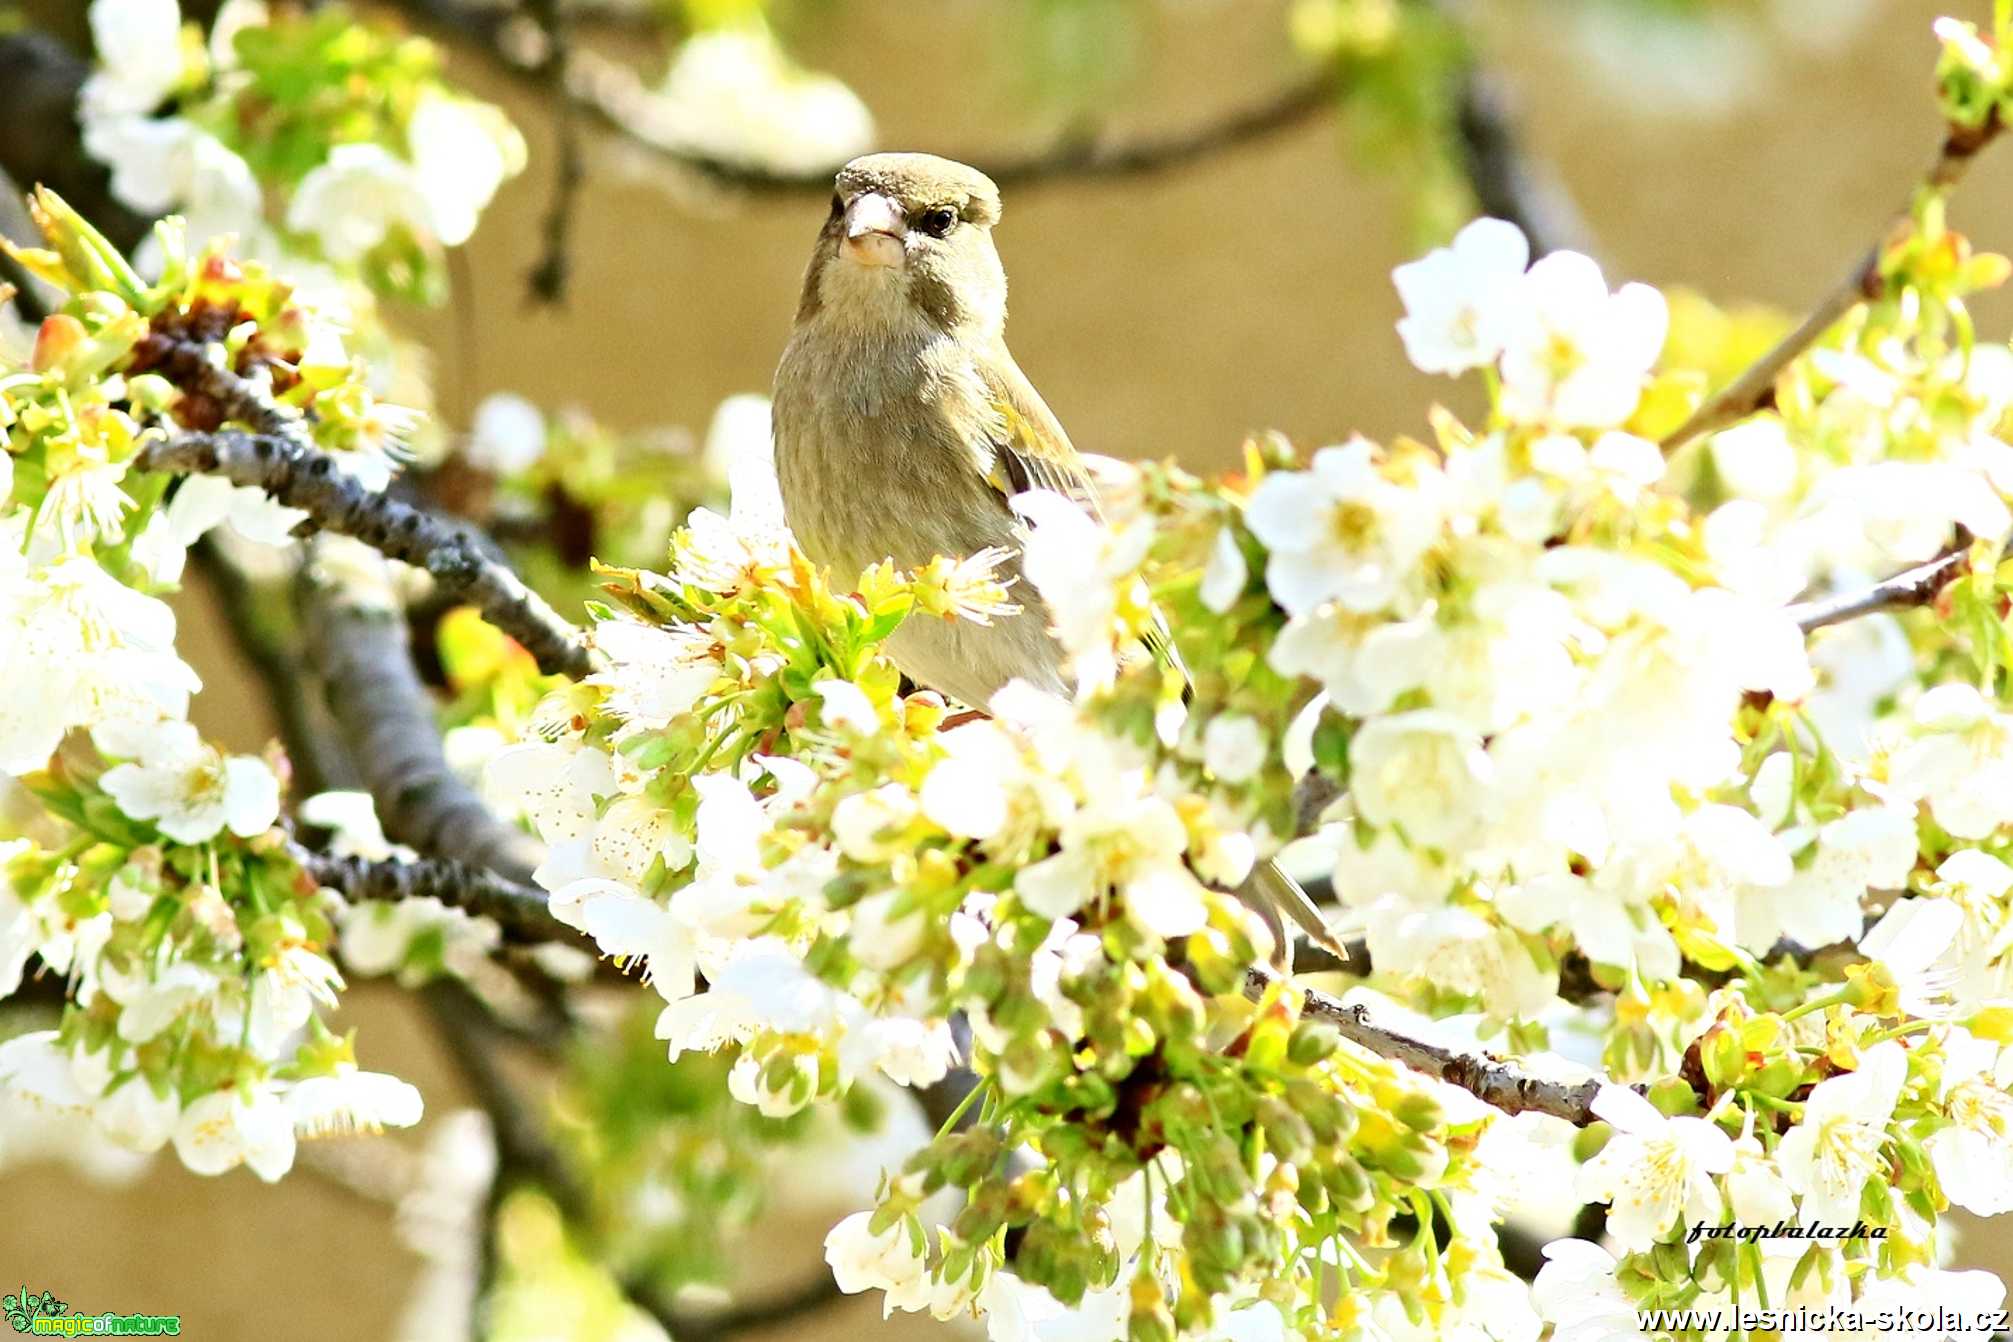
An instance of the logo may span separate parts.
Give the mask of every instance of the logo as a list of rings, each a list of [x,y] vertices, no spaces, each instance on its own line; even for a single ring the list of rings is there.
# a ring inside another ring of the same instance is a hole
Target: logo
[[[0,1300],[0,1315],[18,1333],[46,1336],[178,1336],[180,1331],[180,1315],[117,1314],[109,1312],[97,1314],[71,1314],[69,1303],[58,1299],[48,1289],[35,1296],[24,1286]]]

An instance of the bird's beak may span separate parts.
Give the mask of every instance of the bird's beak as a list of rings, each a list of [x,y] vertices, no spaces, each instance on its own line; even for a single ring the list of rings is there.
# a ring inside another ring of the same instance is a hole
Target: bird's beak
[[[886,195],[867,191],[854,198],[846,208],[844,246],[845,254],[855,262],[872,267],[893,267],[901,264],[905,258],[906,223],[898,205]]]

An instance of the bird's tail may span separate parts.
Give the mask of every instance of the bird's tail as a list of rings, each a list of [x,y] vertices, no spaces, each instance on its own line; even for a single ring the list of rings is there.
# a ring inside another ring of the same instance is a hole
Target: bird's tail
[[[1292,963],[1291,938],[1285,925],[1288,917],[1303,930],[1311,941],[1342,959],[1348,959],[1348,953],[1319,910],[1301,886],[1274,861],[1268,860],[1257,865],[1236,892],[1239,899],[1259,914],[1274,936],[1273,966],[1282,973],[1290,973]]]

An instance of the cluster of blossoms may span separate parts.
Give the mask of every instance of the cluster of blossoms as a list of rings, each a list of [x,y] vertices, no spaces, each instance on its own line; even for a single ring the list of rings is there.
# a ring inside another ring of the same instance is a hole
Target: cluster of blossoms
[[[606,669],[548,696],[522,743],[496,755],[486,773],[493,799],[524,814],[551,847],[540,873],[555,913],[647,979],[666,1001],[655,1030],[672,1054],[737,1045],[727,1089],[768,1116],[789,1115],[877,1075],[910,1086],[937,1083],[960,1054],[950,1018],[969,1022],[975,1126],[946,1129],[891,1174],[876,1207],[836,1229],[828,1248],[846,1288],[883,1287],[890,1306],[950,1315],[979,1308],[1015,1336],[1036,1336],[1043,1320],[1108,1318],[1165,1336],[1262,1299],[1274,1319],[1314,1320],[1328,1275],[1360,1287],[1348,1309],[1447,1318],[1480,1305],[1485,1281],[1506,1280],[1492,1246],[1443,1258],[1430,1228],[1436,1218],[1477,1215],[1471,1145],[1486,1111],[1448,1106],[1396,1064],[1350,1050],[1284,986],[1250,999],[1246,972],[1268,949],[1265,928],[1224,893],[1250,871],[1254,851],[1174,769],[1084,719],[1076,705],[1016,685],[996,699],[989,720],[957,721],[933,692],[905,694],[878,646],[903,619],[998,619],[1010,608],[987,554],[906,574],[879,567],[836,596],[789,542],[764,458],[739,459],[730,516],[699,510],[674,540],[669,574],[603,569],[610,596],[591,632]],[[963,1190],[963,1211],[943,1217],[933,1195]]]
[[[210,254],[185,260],[177,227],[161,228],[162,278],[149,285],[58,199],[44,192],[32,204],[53,249],[13,253],[24,266],[73,297],[41,324],[25,364],[0,367],[0,660],[10,691],[0,722],[0,767],[40,797],[51,819],[36,835],[0,845],[0,998],[16,992],[31,961],[68,981],[60,1026],[0,1044],[0,1088],[11,1105],[89,1122],[88,1130],[119,1146],[150,1152],[171,1141],[189,1169],[213,1174],[243,1162],[270,1180],[290,1167],[297,1137],[417,1121],[420,1098],[405,1082],[357,1069],[352,1045],[321,1024],[344,981],[331,958],[337,906],[303,874],[279,825],[283,770],[265,758],[224,755],[185,720],[198,679],[176,651],[169,607],[189,546],[224,522],[243,540],[285,545],[300,513],[220,478],[190,479],[168,494],[169,477],[143,470],[145,449],[183,426],[210,426],[227,414],[194,366],[237,378],[272,404],[313,408],[316,439],[364,481],[382,482],[402,415],[374,402],[336,332],[263,269]]]
[[[240,257],[279,262],[294,276],[361,277],[380,293],[425,297],[441,288],[441,249],[465,244],[498,188],[524,167],[523,139],[496,108],[453,92],[439,79],[439,58],[431,44],[360,21],[341,6],[315,6],[310,13],[271,15],[264,0],[227,0],[204,39],[183,19],[177,0],[94,0],[89,13],[100,66],[80,93],[79,115],[87,151],[111,169],[113,194],[142,215],[179,213],[198,240],[234,234]],[[148,248],[141,259],[157,266],[159,257]]]

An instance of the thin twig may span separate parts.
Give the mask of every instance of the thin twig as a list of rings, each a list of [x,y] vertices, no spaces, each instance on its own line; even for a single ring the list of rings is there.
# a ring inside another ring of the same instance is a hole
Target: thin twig
[[[550,98],[558,152],[552,195],[542,223],[543,253],[528,276],[529,296],[534,304],[557,305],[563,302],[570,272],[570,242],[572,223],[586,169],[575,101],[567,93],[566,78],[571,49],[571,21],[561,0],[529,0],[528,8],[545,35],[545,50],[539,72]]]
[[[760,1299],[744,1302],[714,1313],[690,1313],[680,1310],[650,1310],[677,1342],[721,1342],[741,1333],[775,1328],[814,1313],[845,1298],[830,1272],[818,1271],[806,1282]]]
[[[1902,571],[1867,587],[1792,605],[1785,610],[1804,633],[1880,611],[1933,604],[1944,589],[1968,570],[1971,546],[1969,536],[1960,534],[1959,541],[1934,559]]]
[[[370,489],[338,467],[331,454],[277,433],[221,429],[206,433],[183,433],[150,443],[135,462],[139,469],[222,476],[239,485],[259,487],[280,503],[306,511],[317,527],[356,538],[387,556],[425,570],[447,592],[477,607],[488,621],[523,645],[544,672],[582,677],[592,668],[588,649],[578,630],[503,564],[491,558],[467,528]]]
[[[1305,122],[1332,104],[1333,77],[1324,72],[1294,81],[1274,92],[1194,126],[1118,138],[1069,136],[1046,148],[1021,155],[984,152],[955,155],[984,169],[1003,187],[1072,179],[1133,177],[1185,166],[1270,137]],[[811,169],[782,169],[724,159],[687,147],[669,146],[640,134],[633,124],[635,105],[645,96],[636,77],[623,66],[579,51],[561,75],[564,98],[605,126],[652,154],[723,184],[751,192],[829,191],[838,163]],[[513,11],[452,0],[394,0],[406,13],[475,42],[496,65],[549,92],[545,44],[512,42]]]
[[[490,1117],[497,1146],[499,1184],[525,1183],[543,1190],[568,1220],[584,1225],[591,1209],[591,1197],[544,1134],[531,1105],[519,1094],[495,1056],[500,1037],[481,1002],[458,981],[442,977],[427,984],[418,991],[446,1052],[478,1106]]]
[[[1347,1004],[1317,991],[1301,988],[1305,995],[1304,1014],[1332,1024],[1344,1037],[1378,1055],[1397,1061],[1416,1071],[1465,1090],[1505,1113],[1542,1112],[1584,1127],[1598,1120],[1590,1108],[1604,1083],[1599,1078],[1572,1084],[1531,1076],[1512,1063],[1419,1040],[1371,1021],[1368,1010],[1360,1004]],[[1249,970],[1245,990],[1253,997],[1262,996],[1273,981],[1264,970]]]
[[[1776,385],[1781,373],[1859,303],[1878,298],[1883,290],[1879,262],[1887,243],[1897,232],[1911,227],[1914,196],[1922,191],[1948,191],[1958,183],[1977,156],[1998,135],[2002,124],[1995,114],[1982,128],[1949,127],[1934,161],[1906,205],[1890,220],[1878,239],[1791,333],[1778,343],[1726,387],[1709,399],[1661,443],[1667,454],[1702,435],[1727,426],[1773,403]]]

